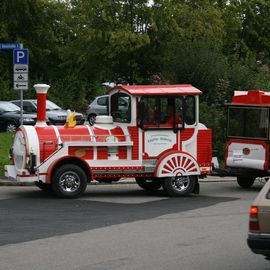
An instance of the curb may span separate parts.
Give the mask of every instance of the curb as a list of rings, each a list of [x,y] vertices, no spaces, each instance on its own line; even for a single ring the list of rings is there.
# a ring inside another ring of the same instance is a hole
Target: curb
[[[221,182],[235,182],[236,180],[236,178],[230,177],[223,177],[209,176],[203,179],[199,179],[200,184],[201,183],[205,183],[214,182],[216,183]],[[14,180],[10,180],[6,177],[2,176],[0,176],[0,186],[35,186],[35,184],[34,183],[22,182],[15,182]],[[113,185],[132,184],[136,184],[136,182],[134,178],[124,178],[124,179],[118,182],[112,183],[100,183],[95,181],[90,183],[90,185]]]

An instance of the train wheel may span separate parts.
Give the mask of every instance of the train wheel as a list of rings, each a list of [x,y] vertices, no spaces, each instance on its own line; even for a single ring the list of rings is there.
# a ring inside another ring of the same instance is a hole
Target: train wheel
[[[163,186],[164,191],[170,196],[172,197],[176,197],[185,196],[193,192],[196,184],[197,182],[197,177],[195,176],[177,176],[173,177],[169,177],[164,179]]]
[[[76,165],[72,164],[65,164],[60,167],[54,172],[52,182],[52,188],[56,195],[63,198],[74,198],[80,196],[85,190],[87,186],[87,178],[86,174],[82,168]]]
[[[139,186],[145,190],[150,191],[154,191],[159,189],[160,187],[161,189],[162,184],[162,180],[157,178],[152,179],[136,178],[136,182]]]
[[[257,177],[247,176],[238,176],[237,178],[237,182],[240,187],[245,188],[249,188],[253,185],[256,178]]]

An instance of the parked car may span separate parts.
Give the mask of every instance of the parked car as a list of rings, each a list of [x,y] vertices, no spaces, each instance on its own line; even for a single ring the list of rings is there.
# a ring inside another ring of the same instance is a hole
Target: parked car
[[[94,99],[87,108],[86,113],[86,117],[90,125],[93,125],[95,122],[96,116],[101,115],[108,115],[108,108],[109,96],[107,95],[101,95],[103,96],[99,96]]]
[[[107,95],[103,95],[95,98],[88,107],[86,111],[86,117],[90,125],[93,125],[95,122],[96,116],[101,115],[108,115],[109,113],[108,109],[109,101],[109,96]],[[119,104],[122,111],[126,111],[128,108],[128,101],[125,97],[121,97],[118,101],[118,106]]]
[[[263,255],[269,258],[270,256],[270,179],[264,186],[256,198],[252,205],[250,209],[249,230],[247,242],[250,248],[254,253]]]
[[[65,124],[67,115],[67,111],[64,110],[53,102],[47,99],[46,104],[46,115],[50,124],[55,125],[61,125]],[[37,100],[35,99],[26,99],[28,100],[23,100],[23,108],[26,113],[36,114],[37,110]],[[76,113],[76,121],[78,125],[84,124],[85,120],[83,114],[79,113]],[[21,101],[19,100],[12,100],[11,102],[16,105],[20,107],[21,105]]]
[[[14,131],[20,126],[21,122],[21,118],[20,107],[19,107],[12,103],[7,101],[0,101],[0,127],[1,131]],[[32,114],[27,114],[23,113],[23,124],[26,125],[34,125],[36,122],[36,115]]]

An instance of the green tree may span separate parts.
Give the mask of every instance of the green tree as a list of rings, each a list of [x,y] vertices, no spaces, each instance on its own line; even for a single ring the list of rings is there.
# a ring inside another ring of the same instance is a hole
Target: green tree
[[[267,0],[244,0],[240,1],[236,0],[231,0],[222,8],[224,22],[226,26],[227,38],[226,42],[229,52],[234,52],[238,54],[240,58],[249,56],[251,54],[255,53],[257,56],[257,60],[267,60],[269,56],[270,42],[270,26],[268,18],[270,14],[270,2]]]
[[[80,1],[71,1],[73,18],[73,23],[75,27],[76,34],[72,43],[69,49],[77,48],[75,60],[76,65],[79,70],[86,75],[99,80],[120,80],[132,83],[136,80],[139,72],[138,57],[137,52],[150,42],[147,32],[149,24],[148,12],[149,8],[146,1],[138,0],[114,1],[110,0],[102,1]]]
[[[153,16],[154,25],[151,29],[149,34],[151,38],[151,47],[149,51],[154,52],[150,56],[156,62],[154,66],[159,68],[159,70],[152,70],[171,83],[191,83],[196,86],[205,90],[206,94],[209,90],[214,88],[218,80],[226,75],[226,59],[223,54],[222,47],[225,35],[224,26],[220,9],[210,1],[177,1],[167,0],[165,1],[155,1],[153,8],[154,15]]]
[[[29,61],[31,66],[30,75],[33,78],[44,78],[45,80],[49,80],[50,76],[56,72],[59,63],[61,52],[61,48],[65,43],[65,37],[68,32],[67,28],[63,19],[67,14],[66,6],[60,1],[28,0],[21,0],[19,4],[17,0],[1,0],[1,8],[0,25],[2,25],[2,30],[0,33],[0,43],[22,43],[25,48],[29,48]]]
[[[254,52],[264,54],[268,54],[270,47],[270,26],[269,22],[270,10],[270,2],[266,0],[246,0],[242,1],[239,8],[241,13],[242,27],[242,31],[240,35],[241,39],[244,41],[248,48]]]

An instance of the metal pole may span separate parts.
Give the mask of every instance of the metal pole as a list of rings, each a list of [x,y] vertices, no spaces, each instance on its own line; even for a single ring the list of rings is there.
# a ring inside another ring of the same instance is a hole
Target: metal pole
[[[21,106],[20,115],[20,121],[22,126],[23,124],[23,90],[20,90],[20,105],[21,103],[20,108]]]

